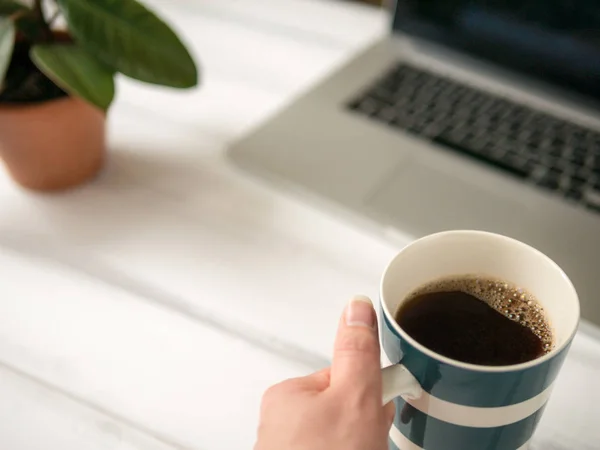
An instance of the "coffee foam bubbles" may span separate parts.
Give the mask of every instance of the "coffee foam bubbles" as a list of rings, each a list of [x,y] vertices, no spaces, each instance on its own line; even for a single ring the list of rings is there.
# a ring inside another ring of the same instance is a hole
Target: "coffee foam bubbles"
[[[551,327],[542,307],[535,297],[524,289],[503,281],[489,277],[472,275],[464,275],[462,276],[452,276],[436,280],[428,283],[411,292],[407,298],[407,301],[417,296],[430,293],[459,291],[476,297],[506,317],[530,329],[542,342],[545,353],[551,352],[553,345],[553,337]]]

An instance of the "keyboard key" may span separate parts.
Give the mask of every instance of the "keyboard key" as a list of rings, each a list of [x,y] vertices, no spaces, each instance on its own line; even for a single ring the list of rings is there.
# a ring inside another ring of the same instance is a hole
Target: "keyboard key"
[[[560,184],[560,176],[555,173],[549,171],[538,180],[537,185],[543,187],[553,190],[558,189]]]
[[[583,194],[581,190],[567,190],[564,195],[566,199],[570,200],[571,201],[579,202],[582,198]]]
[[[452,140],[449,140],[441,136],[439,136],[432,140],[439,144],[447,147],[460,153],[464,154],[480,161],[491,163],[496,167],[502,170],[520,178],[526,178],[530,173],[523,167],[516,167],[506,164],[499,160],[492,161],[490,158],[486,157],[483,153],[474,151],[468,147],[464,147]]]
[[[591,178],[591,174],[588,173],[583,170],[580,169],[575,171],[571,173],[571,179],[573,184],[584,184]]]
[[[586,205],[598,209],[600,209],[600,191],[592,189],[587,189],[584,195],[585,197]]]
[[[396,118],[396,111],[393,107],[389,107],[381,110],[377,115],[377,117],[384,121],[388,123],[392,123]]]
[[[586,164],[586,154],[584,153],[572,153],[572,154],[568,156],[568,158],[571,162],[573,164],[579,167],[584,167]]]

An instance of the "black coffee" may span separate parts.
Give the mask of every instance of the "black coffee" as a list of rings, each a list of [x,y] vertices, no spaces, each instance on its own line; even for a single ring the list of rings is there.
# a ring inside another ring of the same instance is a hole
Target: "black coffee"
[[[540,305],[529,292],[505,282],[478,276],[456,276],[429,283],[412,292],[396,313],[396,322],[416,341],[435,352],[453,359],[473,364],[498,366],[522,363],[542,356],[552,349],[552,335],[550,326]]]

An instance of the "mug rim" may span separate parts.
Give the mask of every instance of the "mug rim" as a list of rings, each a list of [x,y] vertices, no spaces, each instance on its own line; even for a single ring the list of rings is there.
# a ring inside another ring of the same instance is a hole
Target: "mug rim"
[[[519,240],[495,233],[477,230],[449,230],[435,233],[416,239],[401,249],[386,266],[380,281],[380,301],[384,316],[398,334],[406,341],[415,348],[426,355],[438,361],[455,367],[473,371],[489,373],[500,373],[517,371],[529,369],[552,359],[569,345],[577,331],[580,320],[580,304],[577,292],[571,280],[557,263],[541,251]],[[451,235],[465,235],[465,234],[489,237],[500,239],[525,248],[533,252],[547,261],[555,268],[567,285],[575,300],[575,304],[577,320],[567,339],[543,356],[523,363],[501,366],[478,365],[453,359],[433,351],[418,342],[402,329],[393,317],[384,298],[383,289],[391,267],[398,258],[409,248],[423,241],[439,239]]]

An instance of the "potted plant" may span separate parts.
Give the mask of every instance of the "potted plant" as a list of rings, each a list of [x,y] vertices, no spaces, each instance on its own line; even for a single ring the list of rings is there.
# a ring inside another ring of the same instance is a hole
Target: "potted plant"
[[[0,155],[13,179],[24,187],[42,191],[62,189],[77,185],[90,179],[101,169],[105,156],[105,117],[115,94],[114,78],[117,73],[145,82],[177,88],[189,88],[197,85],[198,72],[192,57],[172,29],[148,9],[135,0],[0,0]],[[66,27],[56,26],[59,19]]]

